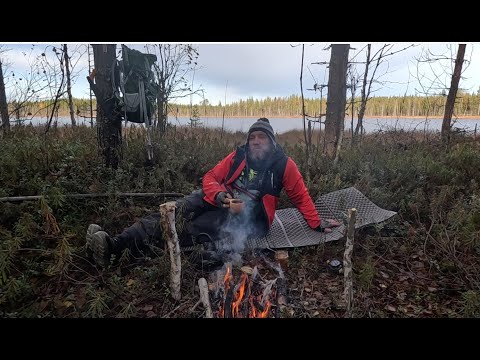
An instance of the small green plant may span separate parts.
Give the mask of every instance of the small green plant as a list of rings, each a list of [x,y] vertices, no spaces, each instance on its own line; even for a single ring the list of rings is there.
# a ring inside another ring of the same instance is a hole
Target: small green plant
[[[105,313],[109,308],[107,304],[109,299],[105,292],[94,290],[90,288],[87,291],[87,296],[91,298],[87,303],[88,307],[86,314],[88,317],[92,317],[101,318],[105,317]]]
[[[462,314],[466,317],[474,317],[476,318],[480,317],[480,293],[476,291],[470,290],[463,293],[462,292],[461,308]]]
[[[358,278],[358,283],[360,288],[364,290],[368,291],[372,285],[375,274],[375,269],[372,258],[368,257],[366,260],[366,262],[362,264],[359,271]]]
[[[60,238],[57,246],[54,252],[55,259],[55,263],[47,269],[47,273],[51,275],[60,274],[64,274],[68,271],[69,266],[72,262],[72,247],[68,239],[73,236],[71,235],[67,236]]]
[[[135,305],[131,302],[129,302],[123,307],[118,316],[118,317],[125,318],[129,318],[134,317],[136,313],[136,309]]]

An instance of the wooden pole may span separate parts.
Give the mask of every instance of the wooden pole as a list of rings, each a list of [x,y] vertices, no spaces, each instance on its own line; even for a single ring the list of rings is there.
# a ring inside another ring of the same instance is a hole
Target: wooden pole
[[[344,286],[345,286],[343,295],[346,307],[345,317],[352,318],[353,287],[352,256],[353,250],[356,215],[357,209],[351,208],[348,212],[349,216],[348,229],[343,262],[344,272]]]
[[[160,220],[162,231],[168,245],[170,255],[171,267],[171,281],[170,286],[173,298],[177,301],[181,299],[181,262],[179,241],[175,226],[175,202],[171,201],[160,205]]]

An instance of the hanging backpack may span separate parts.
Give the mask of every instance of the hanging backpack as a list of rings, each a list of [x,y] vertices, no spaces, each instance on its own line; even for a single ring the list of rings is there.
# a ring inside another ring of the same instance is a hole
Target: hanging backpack
[[[124,120],[137,123],[143,123],[150,125],[153,112],[154,112],[158,86],[154,80],[154,74],[151,68],[157,58],[155,54],[146,54],[122,45],[122,60],[118,61],[117,68],[118,72],[113,83],[114,93],[118,101],[118,105],[124,113]]]

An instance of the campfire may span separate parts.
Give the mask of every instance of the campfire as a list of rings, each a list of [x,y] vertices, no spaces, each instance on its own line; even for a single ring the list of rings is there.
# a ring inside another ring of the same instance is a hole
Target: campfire
[[[233,266],[231,262],[226,262],[221,269],[215,271],[210,274],[208,284],[203,277],[199,283],[202,301],[207,311],[207,317],[228,318],[259,318],[278,317],[286,304],[286,293],[284,271],[278,262],[274,262],[263,256],[254,259],[247,265],[240,268]],[[204,288],[202,297],[202,287]]]

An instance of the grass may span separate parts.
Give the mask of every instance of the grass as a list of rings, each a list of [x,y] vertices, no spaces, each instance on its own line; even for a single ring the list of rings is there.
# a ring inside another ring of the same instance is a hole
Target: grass
[[[45,138],[42,127],[18,126],[2,139],[0,154],[0,197],[35,195],[46,195],[42,201],[0,202],[0,317],[202,317],[204,312],[192,306],[198,301],[197,278],[209,274],[194,267],[185,253],[182,262],[182,301],[176,304],[169,295],[169,258],[162,249],[156,249],[156,255],[136,259],[126,253],[106,271],[99,271],[85,255],[85,230],[89,223],[96,222],[112,233],[120,232],[139,218],[158,209],[158,205],[168,199],[117,198],[115,192],[178,192],[187,194],[200,186],[203,174],[246,139],[244,133],[222,133],[215,129],[171,127],[163,137],[154,135],[154,164],[146,165],[145,131],[134,127],[124,132],[123,158],[117,172],[105,167],[98,150],[95,130],[85,126],[74,128],[54,128]],[[304,175],[308,172],[312,181],[307,185],[312,198],[353,185],[380,207],[399,212],[398,216],[385,227],[364,229],[356,234],[354,254],[355,316],[387,317],[476,316],[480,313],[478,290],[480,286],[480,142],[470,137],[456,135],[448,152],[434,133],[385,132],[364,137],[360,145],[352,147],[346,134],[339,164],[335,166],[321,155],[322,136],[316,132],[313,165],[307,169],[301,131],[292,131],[278,136],[278,141],[297,164]],[[343,313],[333,298],[341,296],[342,278],[328,273],[326,264],[329,259],[343,257],[343,241],[292,250],[289,262],[288,285],[291,307],[285,316],[302,317],[338,317]],[[64,196],[73,193],[111,193],[107,198],[73,199]],[[289,200],[282,193],[280,207],[291,207]],[[308,293],[295,290],[304,288],[315,289]]]

